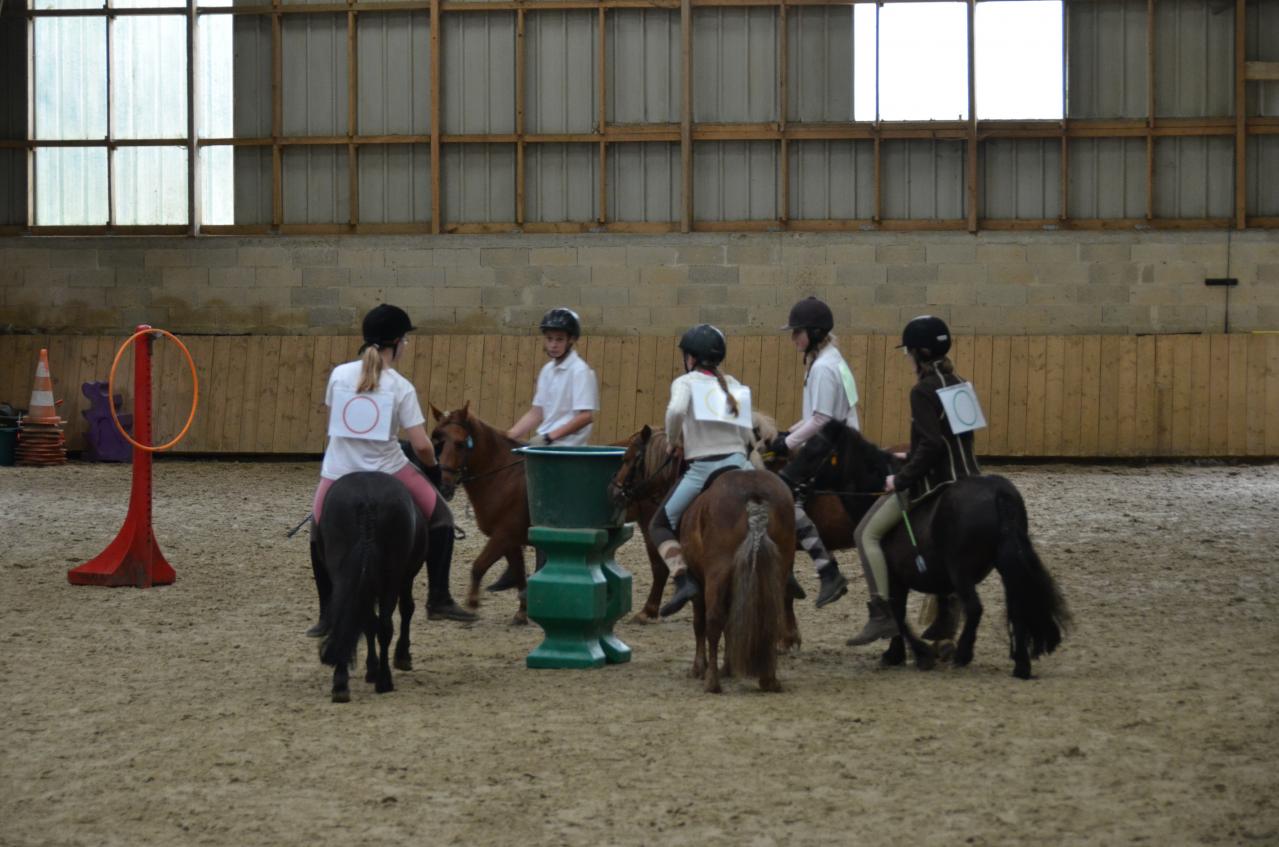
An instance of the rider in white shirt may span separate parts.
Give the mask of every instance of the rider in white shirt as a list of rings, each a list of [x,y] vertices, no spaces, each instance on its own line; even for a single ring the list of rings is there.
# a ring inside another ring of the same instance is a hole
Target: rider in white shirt
[[[541,370],[531,408],[510,428],[507,435],[514,439],[521,439],[532,430],[536,432],[530,443],[541,445],[579,445],[588,443],[595,412],[599,409],[597,380],[594,372],[573,348],[581,333],[579,317],[570,309],[562,307],[549,310],[540,323],[546,355],[551,359]]]
[[[710,475],[722,468],[753,469],[748,457],[752,435],[751,426],[728,421],[699,419],[694,410],[694,393],[723,392],[724,407],[736,418],[739,413],[738,396],[742,387],[733,377],[721,374],[719,368],[726,354],[726,341],[722,332],[714,326],[702,324],[687,330],[679,343],[686,373],[672,382],[670,401],[666,410],[665,425],[668,442],[673,445],[682,441],[684,457],[690,467],[656,512],[649,525],[649,538],[667,563],[675,588],[672,599],[660,609],[661,617],[671,615],[700,593],[700,588],[688,574],[678,537],[679,518],[701,491]]]
[[[807,365],[802,405],[802,419],[787,432],[781,432],[768,448],[774,455],[783,457],[796,450],[832,419],[841,420],[853,428],[858,428],[855,379],[830,335],[834,323],[831,308],[815,297],[809,297],[796,303],[783,330],[790,330],[795,347],[803,353]],[[796,501],[797,541],[813,561],[821,586],[815,605],[820,608],[847,594],[847,582],[832,554],[825,547],[814,525],[804,512],[801,503]]]

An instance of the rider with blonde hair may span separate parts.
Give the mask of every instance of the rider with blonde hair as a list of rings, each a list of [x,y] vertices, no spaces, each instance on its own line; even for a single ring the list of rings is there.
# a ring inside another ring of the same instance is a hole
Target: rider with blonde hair
[[[414,385],[393,368],[406,344],[406,336],[414,328],[407,313],[394,305],[380,304],[365,315],[362,325],[363,342],[357,359],[334,367],[328,380],[325,401],[335,415],[342,416],[341,399],[365,396],[389,411],[390,421],[384,437],[363,437],[331,436],[324,454],[320,483],[313,498],[313,518],[318,525],[327,493],[335,481],[352,472],[379,471],[395,477],[406,486],[425,519],[429,522],[427,571],[428,583],[427,617],[471,621],[477,617],[455,604],[448,587],[454,538],[452,517],[432,483],[439,484],[440,471],[433,447],[425,431],[425,421]],[[312,565],[320,597],[320,619],[306,634],[316,637],[326,634],[329,578],[313,534]],[[402,429],[427,476],[413,467],[400,446],[396,431]]]

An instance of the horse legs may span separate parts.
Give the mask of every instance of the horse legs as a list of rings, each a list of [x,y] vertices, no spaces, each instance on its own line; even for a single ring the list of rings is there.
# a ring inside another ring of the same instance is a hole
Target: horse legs
[[[527,574],[525,563],[523,545],[515,545],[506,554],[506,560],[508,564],[508,570],[514,573],[516,580],[517,595],[519,605],[516,613],[511,620],[511,625],[519,626],[528,624],[527,607]]]
[[[889,606],[897,625],[900,638],[905,640],[915,658],[919,670],[931,670],[935,665],[935,654],[931,646],[919,639],[910,628],[906,618],[906,608],[909,588],[890,574],[890,593]],[[893,649],[891,643],[889,650]]]
[[[479,608],[479,597],[480,583],[490,567],[506,553],[505,541],[496,534],[490,537],[471,567],[471,579],[465,603],[468,608]],[[523,569],[521,555],[521,570]]]
[[[720,681],[718,660],[719,644],[724,628],[722,601],[717,598],[714,602],[714,607],[707,616],[706,629],[708,648],[704,689],[708,693],[721,693],[722,689]]]
[[[779,642],[779,648],[784,652],[801,647],[802,642],[794,610],[794,603],[796,598],[788,588],[789,584],[789,578],[781,589],[784,593],[784,613],[785,617],[783,635]]]
[[[642,609],[632,617],[631,622],[643,624],[656,622],[658,618],[658,612],[666,583],[669,576],[669,568],[649,539],[647,532],[647,526],[645,522],[644,540],[652,575],[652,585],[647,599]]]
[[[706,627],[706,620],[705,597],[700,594],[693,598],[695,646],[695,656],[690,675],[698,679],[704,678],[707,664],[705,639]]]
[[[377,623],[378,659],[375,689],[376,693],[384,693],[394,690],[392,678],[390,660],[390,648],[392,639],[394,635],[394,624],[393,615],[396,604],[396,599],[392,593],[384,594],[379,603],[379,617]]]
[[[410,623],[415,610],[415,605],[412,595],[412,580],[411,578],[402,586],[399,600],[400,622],[400,634],[396,644],[393,665],[395,669],[403,671],[412,671],[412,661],[410,647]]]
[[[956,584],[956,592],[963,604],[965,618],[964,625],[957,644],[953,661],[954,665],[961,667],[969,665],[973,658],[976,634],[983,612],[983,608],[974,585],[969,582]]]
[[[335,665],[334,670],[331,695],[332,702],[339,703],[350,702],[349,679],[349,671],[346,662],[340,662]]]
[[[1029,639],[1026,624],[1015,622],[1012,627],[1012,646],[1011,657],[1014,661],[1013,676],[1022,679],[1031,679],[1032,675],[1028,643]]]

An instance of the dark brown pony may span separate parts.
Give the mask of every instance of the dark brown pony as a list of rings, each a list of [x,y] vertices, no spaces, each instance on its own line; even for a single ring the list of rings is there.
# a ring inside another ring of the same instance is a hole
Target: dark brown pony
[[[469,413],[469,400],[461,409],[444,412],[430,406],[437,425],[431,435],[443,477],[441,494],[450,499],[459,484],[464,488],[475,515],[477,525],[488,541],[472,564],[470,583],[465,603],[470,609],[479,607],[479,588],[485,573],[500,558],[504,558],[519,590],[520,606],[512,622],[518,624],[527,623],[525,592],[527,574],[524,562],[524,548],[527,544],[530,524],[524,461],[511,451],[523,445]]]
[[[794,562],[795,532],[793,501],[788,488],[771,471],[733,470],[719,474],[685,512],[680,521],[680,541],[691,573],[700,583],[703,591],[693,600],[696,649],[691,676],[704,679],[705,691],[715,694],[721,691],[718,655],[721,635],[725,640],[724,675],[756,676],[763,691],[781,691],[776,674],[778,642],[798,637],[793,615],[786,615],[787,582]]]

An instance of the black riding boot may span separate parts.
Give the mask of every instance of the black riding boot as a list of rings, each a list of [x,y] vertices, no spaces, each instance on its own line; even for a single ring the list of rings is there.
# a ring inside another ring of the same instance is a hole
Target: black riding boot
[[[818,571],[820,582],[820,591],[815,603],[817,608],[821,608],[839,599],[848,592],[848,581],[841,573],[837,565],[832,562]]]
[[[323,637],[327,635],[329,630],[328,615],[328,607],[332,589],[331,581],[324,560],[322,549],[313,523],[310,548],[311,562],[319,600],[319,616],[316,622],[304,633],[308,637]]]
[[[426,565],[428,582],[427,615],[429,620],[444,619],[465,622],[472,622],[478,619],[477,615],[459,606],[452,597],[449,588],[449,580],[454,542],[453,526],[449,525],[433,528],[428,535],[428,552]]]
[[[701,593],[700,587],[694,578],[686,571],[682,571],[675,576],[673,582],[675,587],[675,591],[670,601],[660,608],[659,613],[661,617],[667,617],[679,611],[691,600]]]

